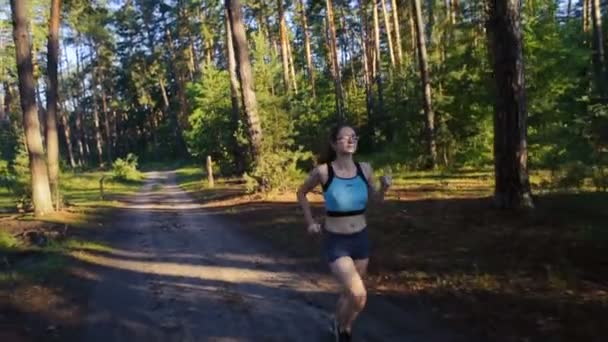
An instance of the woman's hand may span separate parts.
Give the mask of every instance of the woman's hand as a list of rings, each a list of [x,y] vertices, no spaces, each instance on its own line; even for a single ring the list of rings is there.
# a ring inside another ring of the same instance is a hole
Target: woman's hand
[[[307,230],[309,234],[317,234],[321,232],[321,226],[319,223],[313,222],[308,226]]]
[[[380,177],[380,179],[381,187],[382,191],[387,191],[388,189],[392,184],[392,177],[389,175],[384,175]]]

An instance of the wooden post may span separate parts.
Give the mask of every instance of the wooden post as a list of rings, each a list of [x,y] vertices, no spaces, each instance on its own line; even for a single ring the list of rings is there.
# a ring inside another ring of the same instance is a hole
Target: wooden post
[[[212,161],[211,156],[207,156],[206,162],[206,166],[208,179],[208,186],[211,188],[215,187],[214,186],[214,180],[212,166]]]

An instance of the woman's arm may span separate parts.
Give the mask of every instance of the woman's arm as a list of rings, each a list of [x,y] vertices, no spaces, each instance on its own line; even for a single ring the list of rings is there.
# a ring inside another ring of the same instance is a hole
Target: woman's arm
[[[391,180],[386,176],[382,176],[380,180],[380,186],[376,189],[375,183],[375,179],[373,169],[369,163],[361,163],[361,167],[364,174],[367,179],[369,187],[368,186],[370,196],[370,200],[371,199],[376,202],[383,202],[384,198],[386,192],[390,186]]]
[[[319,168],[317,167],[312,170],[307,178],[297,191],[297,198],[300,205],[303,211],[305,220],[308,228],[309,232],[316,232],[320,231],[320,227],[315,221],[312,215],[310,204],[306,196],[308,192],[312,191],[317,185],[321,184],[321,180]]]

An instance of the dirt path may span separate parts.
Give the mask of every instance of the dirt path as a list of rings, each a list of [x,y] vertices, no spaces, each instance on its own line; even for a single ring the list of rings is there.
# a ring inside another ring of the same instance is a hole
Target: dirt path
[[[328,331],[329,315],[336,299],[335,288],[327,274],[317,274],[299,267],[295,261],[285,257],[268,246],[244,236],[226,222],[198,207],[187,194],[177,187],[172,172],[153,172],[141,192],[131,201],[128,209],[115,222],[112,252],[88,252],[81,257],[99,266],[100,271],[90,277],[96,283],[92,289],[82,341],[331,341]],[[369,304],[356,327],[354,341],[456,341],[463,340],[441,328],[432,320],[413,307],[408,311],[379,296],[370,295]]]

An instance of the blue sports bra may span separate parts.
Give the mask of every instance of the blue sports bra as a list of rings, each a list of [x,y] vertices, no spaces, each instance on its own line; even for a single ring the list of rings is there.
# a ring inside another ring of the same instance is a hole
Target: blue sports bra
[[[323,192],[327,216],[349,216],[361,214],[365,212],[368,199],[368,182],[361,168],[360,164],[356,162],[357,174],[351,178],[343,178],[336,176],[331,163],[327,163],[328,171],[328,180],[323,186]]]

